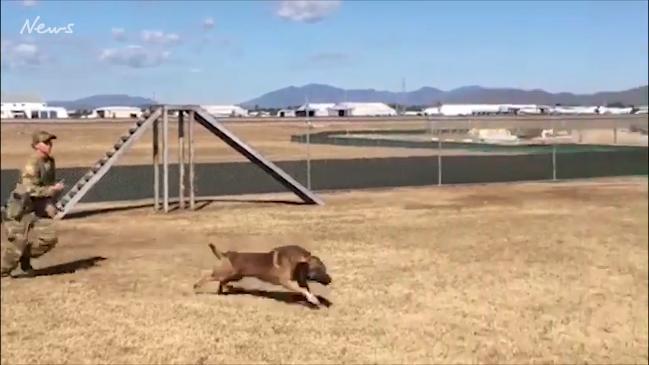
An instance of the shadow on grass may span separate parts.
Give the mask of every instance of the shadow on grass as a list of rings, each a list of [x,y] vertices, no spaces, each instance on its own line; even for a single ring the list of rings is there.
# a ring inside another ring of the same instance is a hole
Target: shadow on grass
[[[277,199],[261,200],[263,199],[232,199],[224,198],[222,199],[204,199],[196,200],[196,205],[194,210],[199,211],[214,203],[236,203],[259,204],[273,204],[296,205],[310,205],[300,201],[296,201]],[[95,215],[103,214],[107,213],[134,210],[148,207],[153,208],[153,203],[143,203],[125,206],[94,209],[85,210],[80,212],[73,212],[66,215],[64,219],[74,219],[83,218]],[[179,210],[179,203],[170,203],[170,212]],[[185,203],[188,208],[189,202],[187,200]]]
[[[93,267],[97,266],[97,262],[106,260],[106,257],[96,256],[94,257],[86,258],[73,261],[70,262],[33,270],[34,275],[21,274],[13,277],[16,278],[21,278],[45,276],[59,275],[64,274],[68,274],[73,273],[79,270],[86,270]]]
[[[221,295],[248,295],[270,299],[289,304],[296,305],[302,305],[312,309],[318,309],[320,308],[308,302],[303,294],[283,291],[269,291],[254,289],[246,289],[238,287],[227,286],[222,294],[210,293],[208,294]],[[320,296],[316,296],[322,305],[328,308],[334,305],[329,300]],[[205,295],[209,293],[201,293]]]

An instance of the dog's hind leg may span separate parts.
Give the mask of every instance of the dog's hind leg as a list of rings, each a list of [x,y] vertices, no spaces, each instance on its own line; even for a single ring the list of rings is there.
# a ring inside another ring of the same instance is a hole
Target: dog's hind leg
[[[223,294],[225,293],[224,290],[223,290],[228,283],[240,280],[243,278],[239,275],[235,275],[237,276],[233,276],[227,277],[219,281],[218,295],[219,294]]]
[[[300,293],[305,296],[305,297],[310,303],[315,305],[318,306],[320,305],[318,298],[307,289],[303,288],[291,281],[281,281],[280,284],[286,288],[294,292]]]

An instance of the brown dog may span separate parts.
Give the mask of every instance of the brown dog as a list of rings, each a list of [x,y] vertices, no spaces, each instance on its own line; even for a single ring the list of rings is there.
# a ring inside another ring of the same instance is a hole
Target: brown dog
[[[324,264],[319,258],[300,246],[294,245],[278,247],[268,252],[239,252],[233,251],[219,252],[211,242],[209,246],[215,256],[219,259],[226,258],[227,260],[221,265],[215,267],[211,273],[202,277],[194,286],[195,290],[210,281],[219,281],[218,293],[222,294],[226,283],[237,281],[245,277],[253,277],[272,284],[281,285],[292,291],[303,294],[308,301],[316,306],[320,304],[316,296],[310,292],[307,282],[309,280],[318,282],[324,285],[328,285],[332,282]]]

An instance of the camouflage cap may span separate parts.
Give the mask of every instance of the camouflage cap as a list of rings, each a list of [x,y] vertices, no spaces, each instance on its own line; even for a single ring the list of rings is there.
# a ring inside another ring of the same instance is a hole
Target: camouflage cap
[[[55,135],[45,131],[37,131],[32,134],[32,146],[34,146],[39,143],[42,142],[47,142],[53,139],[57,138]]]

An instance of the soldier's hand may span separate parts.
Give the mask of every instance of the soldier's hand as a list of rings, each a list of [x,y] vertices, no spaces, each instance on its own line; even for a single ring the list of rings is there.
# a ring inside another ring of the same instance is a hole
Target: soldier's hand
[[[58,192],[59,191],[63,190],[65,186],[63,183],[59,182],[52,187],[53,190]]]

